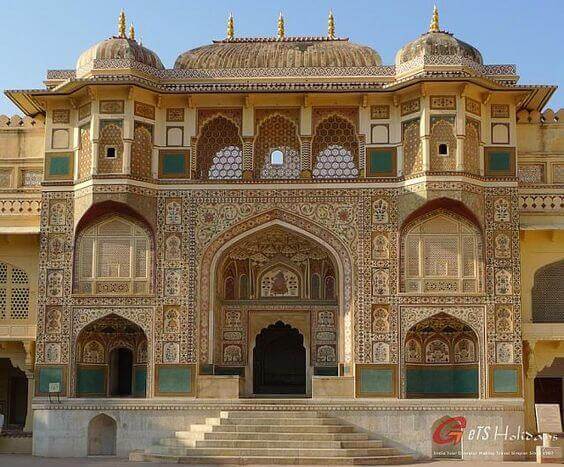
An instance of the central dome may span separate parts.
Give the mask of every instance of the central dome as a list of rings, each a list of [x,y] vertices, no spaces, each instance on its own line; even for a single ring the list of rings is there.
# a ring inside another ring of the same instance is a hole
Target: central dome
[[[350,67],[371,67],[381,65],[381,59],[378,53],[372,48],[352,43],[345,39],[333,39],[325,37],[286,37],[282,39],[270,38],[231,39],[216,41],[212,44],[193,49],[183,53],[176,60],[174,68],[182,70],[200,69],[213,70],[267,68],[302,68],[325,67],[337,68]]]

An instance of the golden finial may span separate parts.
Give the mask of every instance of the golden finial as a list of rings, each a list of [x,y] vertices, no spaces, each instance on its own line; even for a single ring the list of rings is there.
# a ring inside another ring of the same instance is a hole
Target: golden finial
[[[277,34],[278,39],[283,39],[285,36],[285,29],[284,18],[282,14],[282,12],[280,12],[278,19],[278,36]]]
[[[440,31],[439,22],[439,16],[438,9],[436,5],[434,5],[432,20],[429,27],[429,32],[438,32]]]
[[[132,40],[135,40],[135,29],[133,23],[131,23],[130,26],[129,34],[129,38]]]
[[[333,14],[332,10],[329,11],[328,22],[328,36],[331,40],[335,38],[335,23]]]
[[[123,38],[127,37],[126,36],[126,19],[124,10],[122,9],[119,16],[118,25],[118,37]]]
[[[228,18],[227,27],[227,39],[230,40],[234,39],[234,19],[232,13],[230,13]]]

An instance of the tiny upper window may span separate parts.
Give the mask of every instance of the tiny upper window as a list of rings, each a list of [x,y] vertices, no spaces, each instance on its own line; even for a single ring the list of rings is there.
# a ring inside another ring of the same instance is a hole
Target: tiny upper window
[[[270,159],[271,165],[283,165],[284,163],[284,154],[281,150],[277,149],[276,149],[272,151],[270,155]]]
[[[117,152],[116,148],[112,146],[107,146],[106,149],[106,157],[109,158],[116,158]]]
[[[445,143],[439,143],[438,146],[438,155],[443,156],[448,156],[448,145]]]

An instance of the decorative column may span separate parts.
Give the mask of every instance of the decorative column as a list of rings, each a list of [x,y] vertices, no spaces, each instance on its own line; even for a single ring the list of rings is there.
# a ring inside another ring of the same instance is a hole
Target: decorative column
[[[91,165],[92,175],[98,174],[99,145],[98,140],[99,142],[99,106],[98,101],[92,101],[90,128],[91,148],[92,153],[91,158]]]
[[[307,100],[304,100],[304,104],[300,109],[300,137],[301,145],[300,149],[301,159],[301,171],[300,178],[312,178],[312,156],[311,152],[312,134],[312,108],[308,105]]]
[[[254,107],[250,104],[249,99],[246,98],[242,114],[242,125],[243,155],[243,180],[251,180],[254,176],[254,157],[253,153],[254,131]]]
[[[456,172],[463,172],[466,165],[464,159],[465,130],[465,98],[457,95],[456,98],[456,108],[455,131],[455,135],[457,143],[456,150]]]
[[[422,155],[422,164],[423,172],[428,172],[430,169],[430,117],[429,100],[427,96],[422,96],[421,99],[420,128],[421,151]]]
[[[23,431],[28,432],[33,431],[33,416],[32,401],[34,396],[35,390],[34,365],[35,352],[34,351],[35,346],[33,341],[24,341],[22,342],[25,352],[25,368],[24,372],[26,376],[28,385],[26,418]]]
[[[133,100],[129,99],[125,101],[125,111],[123,127],[123,142],[124,146],[123,159],[123,173],[127,175],[131,175],[131,153],[132,145],[134,134],[134,127],[135,123],[133,115],[133,107],[134,105]]]

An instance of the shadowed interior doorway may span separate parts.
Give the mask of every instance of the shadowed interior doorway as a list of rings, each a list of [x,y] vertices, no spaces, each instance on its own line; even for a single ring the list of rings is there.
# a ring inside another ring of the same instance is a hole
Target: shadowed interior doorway
[[[256,339],[256,345],[253,352],[253,385],[255,394],[290,395],[303,395],[306,391],[306,353],[303,335],[296,329],[280,321],[279,321],[263,329]]]

